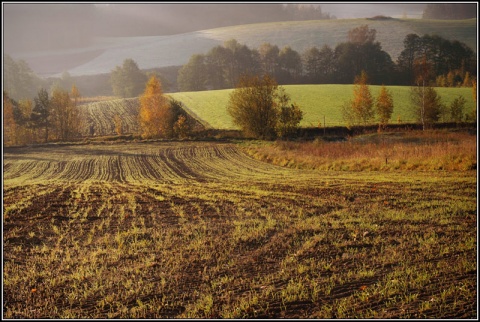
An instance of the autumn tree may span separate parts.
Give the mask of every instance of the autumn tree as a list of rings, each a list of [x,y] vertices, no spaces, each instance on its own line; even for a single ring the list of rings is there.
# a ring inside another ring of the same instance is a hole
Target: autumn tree
[[[475,120],[476,122],[477,118],[477,81],[478,80],[474,79],[472,81],[472,93],[474,104],[474,108],[471,113],[467,114],[468,119]]]
[[[380,92],[377,98],[375,103],[376,111],[379,121],[379,129],[384,128],[390,119],[393,112],[393,98],[391,93],[387,90],[385,86],[382,85]]]
[[[298,108],[295,104],[290,105],[290,99],[273,78],[268,75],[261,76],[255,76],[243,75],[234,90],[230,95],[227,110],[233,119],[234,124],[240,127],[247,136],[251,136],[262,139],[270,139],[275,138],[279,129],[281,134],[290,129],[291,124],[299,124],[294,119],[299,117]],[[285,110],[283,117],[279,122],[279,116],[283,106]],[[290,113],[291,109],[295,112]],[[289,119],[291,116],[294,120]]]
[[[368,25],[363,25],[356,28],[349,30],[348,35],[348,41],[352,43],[361,45],[367,43],[373,43],[375,40],[376,34],[376,30],[374,29],[369,29]]]
[[[373,118],[375,112],[373,108],[374,104],[374,100],[369,87],[367,83],[368,81],[368,77],[365,71],[362,71],[361,74],[355,77],[355,82],[353,90],[353,94],[354,96],[350,103],[345,105],[343,110],[344,118],[349,123],[356,123],[354,124],[362,123],[366,126]]]
[[[142,138],[168,137],[172,135],[169,124],[173,124],[173,117],[169,102],[167,98],[163,94],[161,83],[156,76],[152,76],[146,85],[145,91],[140,98],[140,103],[139,120]]]
[[[36,142],[38,137],[37,131],[32,124],[31,117],[33,110],[34,104],[31,99],[23,99],[18,101],[18,108],[14,108],[14,117],[17,125],[17,131],[16,136],[18,144],[24,144]]]
[[[16,137],[17,125],[15,121],[14,114],[14,104],[12,99],[8,95],[4,90],[3,95],[3,128],[4,142],[5,146],[13,145],[16,144]]]
[[[56,135],[56,138],[61,141],[65,141],[76,137],[80,131],[80,114],[78,108],[71,99],[69,92],[58,87],[53,90],[50,101],[51,111],[51,122],[53,131]]]
[[[174,123],[169,125],[174,136],[182,139],[189,136],[193,128],[193,122],[191,118],[189,118],[182,103],[174,98],[170,98],[169,103],[172,115],[172,122]]]

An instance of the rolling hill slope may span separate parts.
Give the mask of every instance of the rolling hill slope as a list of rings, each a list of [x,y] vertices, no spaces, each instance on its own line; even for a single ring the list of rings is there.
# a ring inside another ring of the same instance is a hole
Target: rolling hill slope
[[[477,20],[448,20],[392,19],[383,20],[361,19],[340,19],[332,20],[296,21],[252,24],[218,28],[168,36],[97,38],[95,43],[91,46],[75,50],[50,52],[20,53],[11,56],[15,59],[24,59],[36,73],[42,76],[59,76],[63,71],[67,71],[73,76],[102,74],[109,72],[128,58],[134,59],[141,69],[184,65],[193,54],[206,53],[213,47],[233,38],[252,48],[258,48],[264,41],[281,47],[288,46],[300,53],[314,46],[321,48],[324,44],[334,47],[339,43],[346,41],[349,30],[365,24],[377,31],[376,38],[382,45],[383,49],[395,60],[403,49],[403,40],[408,33],[415,33],[421,36],[425,34],[436,34],[451,40],[455,39],[465,43],[473,49],[477,49]]]
[[[323,126],[324,119],[327,127],[340,126],[346,125],[342,118],[341,109],[342,104],[353,97],[353,85],[284,85],[286,92],[291,96],[292,102],[296,102],[304,112],[304,117],[300,125],[302,127],[310,127]],[[138,133],[137,117],[139,109],[139,98],[127,98],[93,103],[81,105],[81,109],[84,116],[82,135],[88,136],[92,125],[95,135],[115,135],[115,115],[121,115],[122,121],[122,126],[124,133]],[[234,130],[238,129],[233,123],[231,118],[226,109],[231,89],[223,90],[192,92],[182,92],[167,94],[171,97],[182,102],[190,115],[208,129]],[[404,86],[386,86],[393,96],[394,109],[390,123],[405,122],[415,122],[415,117],[411,110],[410,101],[410,87]],[[470,113],[475,106],[472,96],[472,88],[436,88],[444,104],[448,107],[455,98],[460,95],[466,98],[465,113]],[[377,97],[381,86],[370,86],[373,97]]]

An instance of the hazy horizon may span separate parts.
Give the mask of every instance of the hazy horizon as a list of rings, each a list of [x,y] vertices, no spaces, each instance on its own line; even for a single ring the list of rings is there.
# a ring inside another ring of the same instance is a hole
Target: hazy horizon
[[[151,36],[170,35],[239,24],[272,21],[283,21],[278,7],[279,3],[123,3],[3,3],[2,18],[3,51],[10,54],[42,50],[80,48],[91,43],[92,39],[99,36]],[[378,3],[333,3],[311,2],[304,5],[319,5],[322,12],[338,19],[361,18],[383,15],[394,17],[420,18],[426,4]]]

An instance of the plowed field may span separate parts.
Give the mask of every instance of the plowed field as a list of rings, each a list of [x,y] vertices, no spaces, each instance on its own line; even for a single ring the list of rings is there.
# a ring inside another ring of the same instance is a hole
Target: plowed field
[[[152,143],[98,144],[4,149],[3,230],[4,275],[3,318],[372,318],[477,318],[477,225],[476,172],[327,172],[286,169],[251,159],[234,143],[157,142]]]

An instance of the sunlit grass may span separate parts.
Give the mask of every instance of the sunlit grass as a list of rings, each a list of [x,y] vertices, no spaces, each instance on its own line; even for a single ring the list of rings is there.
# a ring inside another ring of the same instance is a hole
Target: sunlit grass
[[[327,127],[338,126],[347,126],[341,114],[341,106],[353,97],[353,85],[284,85],[286,92],[291,96],[291,100],[299,105],[305,114],[299,126],[306,127],[323,127],[325,122]],[[220,129],[237,129],[226,109],[232,89],[220,90],[196,92],[182,92],[169,94],[180,101],[199,118],[204,121],[213,128]],[[396,123],[401,122],[405,123],[417,121],[411,106],[410,93],[410,86],[387,86],[393,95],[394,109],[390,123]],[[471,88],[435,88],[442,99],[443,103],[447,106],[459,95],[463,96],[466,100],[465,113],[469,113],[475,108]],[[371,86],[371,92],[374,97],[378,96],[381,86]]]
[[[397,132],[367,135],[354,137],[344,142],[330,142],[324,141],[320,138],[312,142],[294,142],[284,141],[257,143],[246,145],[248,153],[254,157],[275,164],[295,168],[306,168],[322,170],[348,170],[352,171],[377,170],[476,170],[477,153],[476,136],[464,133],[451,133],[439,131],[415,132]]]

